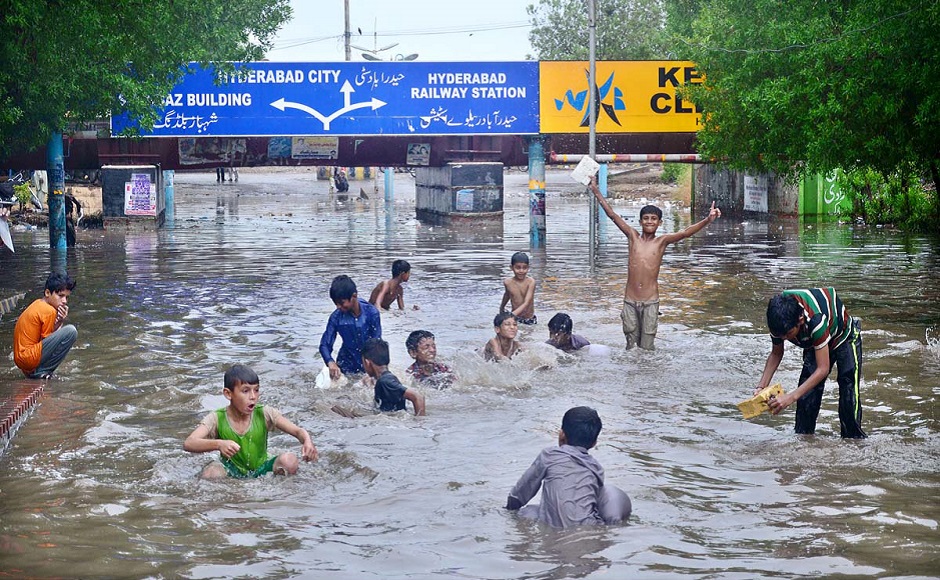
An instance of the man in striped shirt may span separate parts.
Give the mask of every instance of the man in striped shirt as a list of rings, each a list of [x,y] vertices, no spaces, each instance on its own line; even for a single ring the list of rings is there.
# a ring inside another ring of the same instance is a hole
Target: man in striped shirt
[[[768,386],[783,357],[785,339],[803,348],[803,366],[798,386],[794,391],[771,399],[768,404],[772,413],[776,415],[795,401],[797,405],[795,431],[800,434],[814,434],[825,382],[834,365],[838,366],[840,432],[843,438],[867,438],[861,427],[862,410],[859,395],[862,367],[862,344],[859,319],[849,316],[834,288],[823,288],[786,290],[770,299],[767,311],[767,320],[772,339],[772,350],[768,357],[755,394]]]

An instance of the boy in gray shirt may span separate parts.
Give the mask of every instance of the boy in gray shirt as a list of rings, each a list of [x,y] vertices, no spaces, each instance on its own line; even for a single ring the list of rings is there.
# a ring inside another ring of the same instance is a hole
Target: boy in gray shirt
[[[587,451],[595,445],[602,426],[601,420],[596,411],[588,407],[574,407],[565,413],[558,439],[558,446],[544,449],[516,484],[508,496],[507,509],[519,512],[520,516],[540,521],[556,528],[565,528],[576,525],[609,524],[618,523],[629,518],[632,508],[630,499],[625,492],[612,485],[605,485],[603,468]],[[525,506],[542,487],[541,504]]]

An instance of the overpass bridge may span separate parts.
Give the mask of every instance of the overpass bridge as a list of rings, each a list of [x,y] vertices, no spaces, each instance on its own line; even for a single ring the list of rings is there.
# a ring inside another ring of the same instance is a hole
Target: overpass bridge
[[[122,112],[111,119],[110,135],[140,131],[141,137],[82,138],[81,133],[64,137],[63,150],[66,169],[91,169],[110,164],[158,164],[165,169],[209,169],[221,166],[337,165],[348,166],[440,167],[448,163],[474,161],[497,162],[507,166],[528,166],[529,142],[539,136],[548,162],[551,154],[584,154],[588,152],[588,106],[591,95],[595,102],[596,150],[598,154],[693,154],[700,113],[675,94],[682,85],[702,81],[693,63],[682,61],[597,61],[595,87],[588,87],[587,62],[491,62],[436,63],[402,62],[280,63],[264,62],[236,64],[235,73],[194,67],[165,98],[156,125],[146,130]],[[40,169],[46,165],[43,151],[7,160],[7,167]]]
[[[466,166],[466,161],[529,167],[532,243],[540,246],[544,237],[545,164],[560,156],[588,154],[589,126],[595,126],[596,153],[604,155],[692,155],[700,113],[677,93],[681,85],[702,82],[693,62],[680,61],[597,61],[592,84],[586,62],[395,62],[352,63],[233,63],[232,68],[203,68],[193,62],[179,84],[164,98],[155,123],[147,129],[123,111],[112,116],[110,135],[140,134],[136,137],[50,140],[44,164],[41,156],[10,161],[11,168],[47,167],[49,174],[50,242],[53,247],[65,248],[63,198],[65,169],[92,169],[110,165],[148,165],[158,169],[150,175],[132,174],[135,183],[115,183],[113,204],[105,203],[105,223],[110,216],[122,221],[149,214],[161,221],[162,193],[150,193],[161,180],[158,170],[291,165],[383,166],[420,168],[418,188],[427,187],[426,210],[436,214],[494,214],[502,212],[502,182],[490,168]]]
[[[352,167],[366,166],[414,168],[424,166],[438,167],[457,162],[497,162],[507,166],[525,166],[529,164],[528,152],[530,136],[521,135],[478,136],[429,136],[423,140],[429,152],[426,158],[409,157],[409,148],[415,139],[401,136],[336,137],[336,155],[328,158],[293,158],[288,155],[272,156],[272,137],[199,137],[195,144],[203,151],[198,158],[181,159],[181,138],[141,137],[63,138],[65,169],[69,171],[96,169],[106,165],[147,164],[160,165],[163,169],[184,170],[212,169],[222,166],[248,167],[269,166],[329,166]],[[617,160],[630,161],[629,156],[667,156],[664,160],[687,161],[695,155],[694,133],[599,134],[596,139],[596,151],[598,155],[618,156]],[[580,134],[542,135],[546,162],[570,163],[588,151],[588,136]],[[38,170],[46,168],[46,152],[38,150],[9,158],[6,163],[9,168]],[[185,146],[193,146],[192,139]]]

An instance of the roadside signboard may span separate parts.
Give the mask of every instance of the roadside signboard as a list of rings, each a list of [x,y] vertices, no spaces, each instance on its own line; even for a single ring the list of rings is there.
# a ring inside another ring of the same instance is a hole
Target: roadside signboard
[[[683,84],[701,83],[704,79],[691,61],[597,61],[595,67],[596,97],[599,101],[596,113],[596,133],[653,133],[696,132],[699,128],[700,114],[693,104],[684,101],[676,95],[676,89]],[[587,133],[589,129],[588,104],[588,77],[589,63],[585,61],[540,61],[540,128],[542,133]]]
[[[237,65],[235,75],[221,75],[214,69],[195,68],[165,99],[157,122],[151,131],[141,131],[144,136],[171,137],[269,136],[300,136],[502,134],[518,135],[539,133],[538,86],[539,65],[536,61],[473,63],[375,62],[301,63],[254,62]],[[123,114],[112,118],[112,134],[118,134],[137,124]]]

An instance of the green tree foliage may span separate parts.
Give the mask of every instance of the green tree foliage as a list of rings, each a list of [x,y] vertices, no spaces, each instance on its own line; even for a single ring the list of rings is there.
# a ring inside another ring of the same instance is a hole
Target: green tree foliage
[[[775,172],[790,177],[804,172],[825,173],[837,168],[849,171],[870,169],[884,176],[897,176],[904,184],[926,180],[940,181],[937,163],[940,149],[940,4],[935,0],[842,0],[834,3],[814,0],[706,0],[694,23],[694,33],[681,57],[695,61],[707,80],[702,85],[687,87],[688,97],[705,111],[698,140],[701,154],[725,160],[733,168]]]
[[[664,0],[596,0],[596,60],[656,60],[672,58],[666,42],[666,17]],[[542,0],[537,4],[530,4],[527,9],[533,26],[529,38],[539,60],[587,60],[589,56],[588,14],[585,0]]]
[[[288,0],[124,0],[112,3],[95,0],[7,0],[0,14],[0,46],[0,158],[45,144],[52,132],[63,130],[70,124],[107,116],[111,110],[126,110],[147,124],[155,120],[154,108],[183,76],[182,67],[190,62],[247,61],[262,59],[278,28],[292,15]]]

